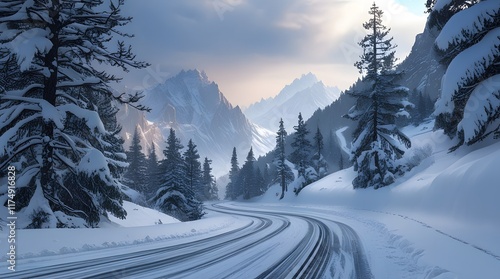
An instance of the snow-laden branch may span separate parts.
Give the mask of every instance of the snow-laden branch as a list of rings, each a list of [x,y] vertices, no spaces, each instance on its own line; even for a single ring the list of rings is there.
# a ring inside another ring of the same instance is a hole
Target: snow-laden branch
[[[442,92],[441,97],[436,104],[436,114],[447,113],[452,113],[454,107],[453,100],[459,89],[465,86],[471,81],[484,75],[490,66],[497,62],[495,58],[500,56],[500,26],[498,28],[491,30],[481,41],[465,50],[454,58],[448,67],[442,81]]]
[[[480,34],[489,29],[491,24],[498,20],[500,16],[500,6],[498,1],[481,1],[475,5],[458,13],[451,17],[438,36],[435,41],[436,46],[442,51],[446,51],[451,45],[459,45],[465,42],[470,42],[472,37],[476,34]]]
[[[466,143],[473,141],[480,137],[484,134],[484,130],[488,123],[494,119],[494,117],[498,115],[500,111],[500,75],[496,75],[485,80],[478,84],[471,94],[464,109],[464,117],[457,126],[458,130],[464,131],[464,139]]]

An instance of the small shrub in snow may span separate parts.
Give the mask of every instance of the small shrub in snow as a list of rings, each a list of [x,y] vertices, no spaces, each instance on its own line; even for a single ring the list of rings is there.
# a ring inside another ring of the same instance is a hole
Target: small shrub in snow
[[[432,155],[433,150],[432,145],[428,144],[423,146],[413,148],[407,151],[406,156],[398,160],[397,174],[401,176],[405,173],[409,171],[420,164],[424,160]]]

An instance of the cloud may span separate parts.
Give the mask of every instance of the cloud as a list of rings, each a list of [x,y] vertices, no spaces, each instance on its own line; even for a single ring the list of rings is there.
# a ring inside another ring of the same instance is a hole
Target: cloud
[[[210,78],[217,82],[231,102],[244,105],[264,97],[277,94],[280,88],[302,74],[310,71],[315,72],[328,84],[346,88],[358,78],[356,69],[352,66],[362,51],[356,43],[366,34],[361,24],[368,19],[368,10],[373,1],[359,0],[214,0],[187,1],[183,0],[150,0],[146,1],[127,1],[122,13],[134,17],[133,22],[126,26],[126,30],[136,36],[130,41],[139,59],[152,63],[152,69],[132,72],[125,76],[124,83],[131,87],[146,87],[152,84],[151,80],[158,80],[174,74],[181,69],[196,68],[205,70]],[[409,10],[394,0],[381,0],[376,2],[385,12],[384,24],[392,28],[391,34],[398,45],[397,54],[402,58],[408,54],[416,34],[423,30],[425,17]],[[151,71],[156,72],[157,79],[151,79]]]

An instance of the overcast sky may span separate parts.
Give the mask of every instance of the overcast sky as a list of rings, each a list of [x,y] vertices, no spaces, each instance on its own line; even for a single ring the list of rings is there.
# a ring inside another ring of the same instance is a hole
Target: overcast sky
[[[246,106],[263,98],[276,95],[284,86],[303,74],[311,72],[328,85],[346,89],[360,76],[353,65],[362,51],[356,43],[366,34],[361,24],[369,19],[368,11],[373,0],[152,0],[142,1],[126,1],[123,14],[135,18],[125,29],[136,36],[130,41],[138,59],[149,62],[151,66],[147,69],[126,74],[120,86],[135,89],[144,89],[178,73],[182,69],[203,69],[210,79],[216,82],[229,101],[235,105]],[[425,24],[424,1],[408,0],[380,0],[376,2],[385,13],[384,24],[392,29],[391,33],[397,46],[396,55],[402,59],[408,54],[417,34],[422,32]]]

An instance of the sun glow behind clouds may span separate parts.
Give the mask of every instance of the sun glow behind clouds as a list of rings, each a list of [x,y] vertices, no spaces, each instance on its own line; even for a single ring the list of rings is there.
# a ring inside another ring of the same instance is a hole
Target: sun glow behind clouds
[[[342,89],[347,88],[360,76],[353,65],[362,51],[356,43],[366,34],[361,24],[368,19],[368,11],[373,1],[363,0],[218,0],[185,1],[181,0],[151,0],[147,2],[127,1],[125,13],[135,18],[128,28],[137,36],[131,42],[139,58],[150,62],[153,68],[160,68],[172,76],[182,69],[197,68],[206,71],[209,77],[220,85],[221,90],[233,104],[244,105],[277,94],[282,87],[304,73],[313,72],[328,85],[337,86]],[[419,11],[411,10],[401,4],[413,2],[406,0],[380,0],[376,2],[385,13],[384,24],[392,28],[391,34],[398,46],[396,56],[402,59],[410,52],[416,34],[422,32],[426,17],[423,2]],[[145,75],[152,75],[145,71],[135,71],[125,77],[125,83],[132,88],[148,87],[142,81]]]

